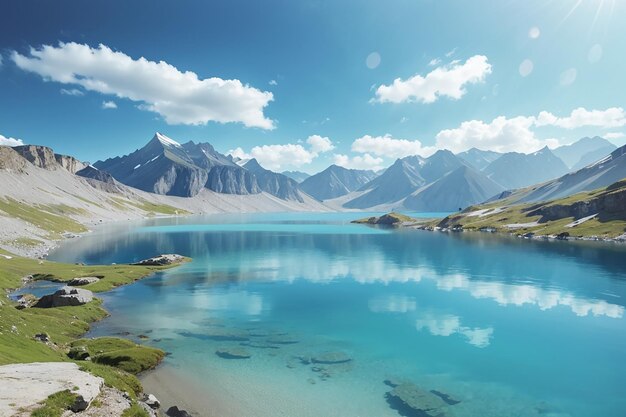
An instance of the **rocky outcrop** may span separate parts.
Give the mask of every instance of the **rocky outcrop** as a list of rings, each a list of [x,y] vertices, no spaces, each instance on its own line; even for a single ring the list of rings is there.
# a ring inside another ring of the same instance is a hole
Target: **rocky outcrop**
[[[4,146],[0,146],[0,170],[3,170],[17,172],[21,172],[25,169],[27,162],[21,155],[12,148]]]
[[[40,168],[51,170],[58,168],[58,164],[53,151],[51,148],[45,146],[29,145],[25,145],[21,146],[17,146],[12,148],[14,150],[29,162],[34,165]]]
[[[191,417],[191,414],[186,411],[187,410],[180,409],[176,406],[172,406],[166,411],[166,415],[170,417]]]
[[[182,262],[185,258],[183,256],[175,254],[163,254],[152,258],[146,259],[132,264],[130,265],[151,266],[165,266],[173,264]]]
[[[527,209],[527,216],[541,216],[539,223],[543,223],[570,217],[577,219],[583,218],[595,214],[599,214],[599,218],[610,217],[614,215],[622,215],[626,214],[626,189],[611,191],[614,189],[626,185],[622,183],[617,183],[607,188],[607,192],[583,201],[578,201],[571,204],[535,205]]]
[[[69,287],[70,286],[82,286],[92,284],[97,282],[101,279],[97,277],[76,277],[78,278],[74,278],[68,282]]]
[[[93,293],[88,290],[76,288],[68,286],[65,286],[52,294],[46,295],[40,298],[38,302],[32,307],[41,308],[48,308],[83,305],[92,301],[93,299]]]
[[[63,168],[70,172],[70,173],[75,174],[88,166],[84,163],[71,156],[64,155],[58,154],[54,154],[55,159],[58,164]]]
[[[67,390],[76,395],[76,401],[71,410],[75,412],[87,409],[93,400],[99,395],[104,383],[103,379],[79,370],[78,365],[70,362],[53,362],[45,363],[16,364],[0,366],[0,385],[2,389],[0,395],[0,416],[15,416],[38,407],[40,402],[55,393]]]

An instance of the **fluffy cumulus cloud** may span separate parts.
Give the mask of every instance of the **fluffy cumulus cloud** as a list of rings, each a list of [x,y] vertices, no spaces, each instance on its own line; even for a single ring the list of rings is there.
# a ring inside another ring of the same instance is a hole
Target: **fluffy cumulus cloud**
[[[264,168],[276,171],[284,170],[287,167],[299,167],[309,164],[322,153],[327,152],[335,148],[332,142],[329,138],[317,135],[313,135],[308,137],[306,141],[308,147],[298,144],[277,144],[257,146],[253,147],[248,153],[240,147],[227,152],[234,157],[245,160],[255,158]]]
[[[429,314],[415,321],[417,330],[428,330],[433,336],[451,336],[455,334],[459,334],[465,337],[467,342],[475,347],[484,348],[489,346],[494,330],[492,327],[482,328],[472,328],[462,325],[461,320],[458,316],[452,315],[444,315],[438,316],[433,314]]]
[[[581,107],[573,110],[569,116],[562,117],[558,117],[549,112],[542,111],[537,118],[536,126],[544,126],[548,125],[555,126],[567,129],[574,129],[582,127],[590,127],[611,128],[622,127],[626,125],[626,113],[622,107],[614,107],[603,110],[588,110]]]
[[[0,146],[9,146],[9,147],[25,145],[21,139],[18,139],[10,137],[6,137],[0,134]]]
[[[102,44],[95,49],[88,45],[75,43],[61,43],[57,46],[45,45],[39,49],[31,48],[29,54],[23,55],[14,50],[10,56],[19,68],[40,75],[44,80],[80,86],[87,90],[128,99],[140,103],[139,108],[157,113],[169,124],[203,125],[211,121],[223,123],[239,122],[248,127],[258,127],[264,129],[273,129],[274,122],[263,114],[264,109],[273,99],[272,93],[260,90],[245,84],[236,79],[226,80],[215,77],[202,79],[196,73],[189,71],[182,71],[164,61],[155,62],[142,57],[137,60],[121,52],[117,52]]]
[[[377,156],[396,159],[405,157],[411,155],[427,156],[433,153],[436,149],[433,147],[424,147],[419,140],[398,139],[394,138],[389,134],[382,136],[374,136],[366,135],[356,139],[351,146],[352,151],[359,153],[369,153]]]
[[[444,148],[456,153],[464,151],[473,147],[480,149],[501,152],[508,152],[513,151],[526,153],[536,151],[542,147],[547,145],[551,147],[558,146],[558,141],[553,139],[543,140],[537,138],[532,129],[536,118],[520,116],[511,119],[501,116],[489,122],[478,120],[464,121],[459,127],[440,131],[436,136],[436,144],[438,148]]]
[[[317,154],[327,152],[333,150],[335,147],[332,142],[328,137],[324,137],[317,135],[313,135],[308,138],[306,142],[309,144],[311,152]]]
[[[424,76],[417,74],[405,80],[398,78],[389,85],[381,85],[376,89],[374,101],[383,103],[388,102],[396,103],[411,102],[433,103],[441,97],[446,97],[459,100],[466,92],[465,85],[483,82],[492,71],[492,67],[486,56],[477,55],[468,59],[463,63],[454,60],[451,64],[436,68]]]
[[[373,156],[368,153],[351,157],[347,155],[343,154],[334,154],[334,164],[350,169],[371,170],[377,171],[384,168],[384,162],[383,158]]]
[[[626,134],[622,133],[624,132],[610,132],[606,134],[605,133],[604,138],[607,139],[611,140],[614,139],[620,139],[626,137]]]
[[[459,127],[440,131],[436,136],[436,147],[448,149],[454,152],[461,152],[474,147],[481,149],[502,152],[516,151],[526,153],[535,151],[545,146],[552,148],[559,145],[559,141],[555,139],[541,139],[536,135],[535,128],[549,126],[567,129],[573,129],[585,127],[608,128],[622,127],[626,125],[626,114],[623,108],[614,108],[603,110],[588,110],[584,108],[576,108],[567,116],[559,117],[549,112],[543,111],[537,116],[519,116],[511,118],[500,116],[489,122],[478,120],[464,121]]]

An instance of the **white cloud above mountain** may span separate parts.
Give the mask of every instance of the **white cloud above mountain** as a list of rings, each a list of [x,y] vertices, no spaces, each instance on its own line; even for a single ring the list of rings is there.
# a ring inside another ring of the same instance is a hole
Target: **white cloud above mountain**
[[[306,147],[301,144],[276,144],[256,146],[252,148],[249,153],[245,151],[240,147],[226,152],[234,157],[245,159],[250,159],[255,158],[263,168],[275,171],[283,170],[287,167],[294,167],[298,168],[311,163],[321,154],[331,151],[335,147],[329,138],[316,135],[311,135],[305,140],[309,147]]]
[[[117,109],[117,105],[115,102],[111,101],[103,101],[102,105],[102,109]]]
[[[0,134],[0,146],[10,146],[8,147],[19,146],[24,145],[24,142],[20,139],[18,139],[10,137],[6,137]]]
[[[572,110],[569,116],[562,117],[558,117],[551,113],[546,111],[539,112],[536,122],[536,126],[544,126],[548,125],[555,126],[566,129],[574,129],[582,127],[588,127],[611,128],[622,127],[626,125],[626,113],[622,107],[613,107],[602,110],[588,110],[582,107]]]
[[[433,147],[424,147],[419,140],[398,139],[392,137],[389,133],[382,136],[375,136],[365,135],[357,139],[352,143],[351,150],[358,153],[369,153],[377,156],[396,159],[412,155],[430,155],[437,150]]]
[[[500,152],[509,152],[513,151],[527,153],[536,151],[546,145],[552,147],[558,146],[558,141],[554,139],[538,139],[532,129],[536,118],[520,116],[508,119],[502,115],[489,122],[478,120],[464,121],[459,127],[440,131],[436,136],[436,147],[450,150],[455,153],[464,151],[473,147],[484,150],[490,150]]]
[[[371,170],[377,171],[385,167],[383,158],[373,156],[368,153],[362,155],[352,156],[353,157],[343,154],[333,154],[334,164],[350,169]]]
[[[264,115],[264,109],[273,99],[272,93],[249,86],[236,79],[226,80],[216,77],[202,79],[193,71],[183,71],[164,61],[154,62],[143,57],[136,59],[101,44],[96,48],[74,42],[61,43],[57,46],[45,45],[38,49],[32,47],[26,56],[13,50],[11,58],[20,69],[40,75],[44,80],[80,86],[86,90],[127,99],[140,103],[139,108],[160,114],[168,124],[204,125],[210,122],[228,123],[237,122],[249,127],[273,129],[275,123]]]
[[[433,103],[441,97],[447,97],[453,99],[459,99],[466,94],[466,85],[479,83],[484,81],[487,75],[491,74],[493,68],[485,55],[476,55],[469,58],[463,63],[456,61],[436,68],[424,76],[417,74],[405,80],[398,78],[389,85],[381,85],[376,89],[374,101],[382,103],[397,103],[410,102]]]

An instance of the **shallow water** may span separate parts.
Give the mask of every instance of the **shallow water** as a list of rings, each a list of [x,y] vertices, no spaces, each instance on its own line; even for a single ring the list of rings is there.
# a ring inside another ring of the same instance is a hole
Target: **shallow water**
[[[130,332],[132,337],[147,334],[150,344],[171,352],[164,365],[187,375],[202,389],[229,387],[234,399],[257,406],[249,416],[398,416],[384,397],[391,388],[382,382],[390,377],[408,380],[425,389],[441,391],[461,401],[447,410],[457,416],[587,416],[622,417],[626,408],[626,360],[626,323],[624,316],[626,289],[626,247],[599,243],[541,242],[481,234],[445,234],[408,230],[385,230],[347,223],[361,214],[230,215],[156,220],[107,228],[69,243],[50,255],[53,260],[90,263],[131,262],[161,253],[177,253],[193,257],[193,262],[103,295],[112,316],[93,328],[92,336]],[[353,360],[339,365],[315,365],[298,360],[326,352],[342,352]],[[243,348],[252,356],[248,359],[224,359],[215,354],[216,348]]]

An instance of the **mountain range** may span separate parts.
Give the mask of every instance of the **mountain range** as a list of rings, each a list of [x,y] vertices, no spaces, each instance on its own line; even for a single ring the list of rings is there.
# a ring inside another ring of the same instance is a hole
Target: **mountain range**
[[[347,194],[358,189],[373,179],[377,176],[374,171],[349,169],[335,165],[331,165],[326,169],[304,180],[300,186],[305,192],[321,201],[336,198]]]

